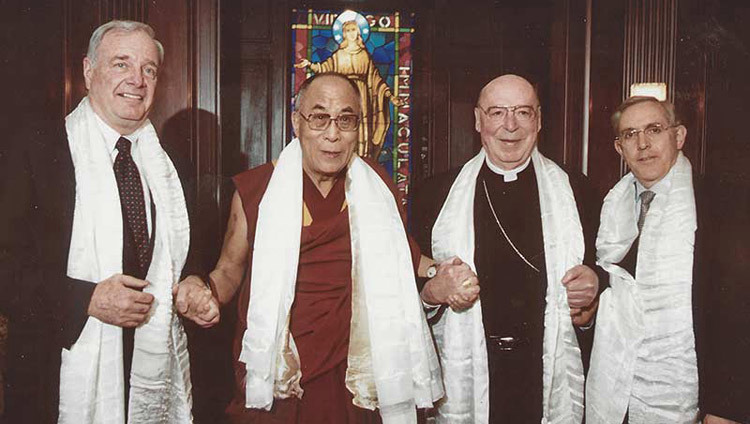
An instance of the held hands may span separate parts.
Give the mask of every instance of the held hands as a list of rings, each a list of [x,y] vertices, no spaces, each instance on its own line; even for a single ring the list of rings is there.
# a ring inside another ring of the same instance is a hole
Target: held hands
[[[562,284],[566,287],[569,307],[570,307],[573,324],[577,326],[583,326],[589,323],[595,312],[598,304],[596,300],[599,284],[598,277],[594,271],[589,267],[585,265],[577,265],[567,271],[562,280]]]
[[[173,286],[173,297],[175,306],[180,315],[193,321],[203,328],[209,328],[220,322],[220,310],[218,301],[213,296],[211,290],[202,281],[199,277],[192,275],[186,278],[180,283]]]
[[[123,274],[116,274],[97,284],[90,301],[88,309],[88,315],[93,316],[103,322],[121,327],[137,327],[146,321],[154,298],[152,294],[142,292],[142,289],[150,285],[147,281]]]
[[[467,264],[457,257],[453,257],[437,265],[437,272],[436,276],[428,281],[422,291],[421,295],[424,301],[430,304],[447,304],[455,311],[459,311],[467,309],[472,306],[479,296],[480,290],[477,277]]]

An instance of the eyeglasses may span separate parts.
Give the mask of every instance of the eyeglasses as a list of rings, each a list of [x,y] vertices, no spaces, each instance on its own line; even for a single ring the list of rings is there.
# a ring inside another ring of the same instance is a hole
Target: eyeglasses
[[[357,114],[342,114],[335,118],[326,113],[312,113],[307,116],[300,112],[299,115],[307,122],[310,130],[323,131],[328,129],[333,120],[336,124],[337,128],[342,131],[348,132],[355,131],[359,128],[360,118]]]
[[[628,143],[635,142],[638,138],[638,134],[642,132],[649,141],[657,139],[664,134],[670,129],[674,128],[676,125],[665,126],[658,123],[653,123],[642,129],[638,129],[630,128],[622,131],[619,135],[614,138],[622,143]]]
[[[496,123],[502,122],[509,114],[512,114],[516,120],[522,123],[527,123],[533,121],[537,116],[537,110],[538,106],[525,105],[507,106],[491,106],[485,111],[481,106],[477,105],[478,108],[488,117],[491,122]]]

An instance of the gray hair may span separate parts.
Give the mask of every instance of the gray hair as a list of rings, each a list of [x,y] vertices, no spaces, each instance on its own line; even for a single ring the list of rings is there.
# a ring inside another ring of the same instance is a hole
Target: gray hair
[[[153,40],[158,52],[160,65],[163,61],[164,57],[164,50],[163,46],[155,37],[155,32],[152,27],[144,23],[135,21],[116,20],[112,20],[98,27],[93,33],[90,39],[87,52],[87,56],[92,63],[96,63],[97,57],[97,50],[103,39],[106,34],[111,31],[134,32],[141,31],[146,33]]]
[[[615,132],[618,134],[621,117],[625,110],[635,105],[643,103],[650,102],[658,105],[662,108],[670,126],[678,125],[680,124],[675,113],[674,105],[668,101],[662,101],[650,96],[632,96],[619,105],[611,117],[611,123]]]
[[[308,88],[316,78],[325,76],[330,77],[338,78],[344,80],[351,86],[355,93],[359,99],[360,93],[356,83],[344,75],[336,72],[326,72],[324,73],[318,73],[305,80],[301,85],[294,99],[293,110],[298,112],[302,103],[302,99],[305,93]]]

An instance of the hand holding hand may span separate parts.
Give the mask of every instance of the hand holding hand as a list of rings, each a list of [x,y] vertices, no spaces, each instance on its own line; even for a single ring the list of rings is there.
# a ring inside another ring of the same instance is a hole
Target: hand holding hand
[[[437,265],[437,273],[435,277],[428,281],[422,291],[422,297],[425,302],[432,304],[448,304],[453,309],[457,311],[469,308],[478,298],[480,290],[477,277],[467,264],[457,257],[453,257]]]
[[[454,311],[459,312],[470,308],[478,298],[480,290],[477,277],[473,276],[463,281],[457,291],[449,296],[447,302],[448,304]]]
[[[192,275],[173,287],[173,293],[174,303],[178,313],[184,317],[193,321],[203,328],[208,328],[213,326],[220,321],[220,309],[218,301],[214,298],[210,289],[203,282],[199,277]]]
[[[151,294],[142,292],[143,288],[147,287],[149,283],[131,276],[120,274],[116,274],[98,283],[92,295],[87,313],[103,322],[121,327],[137,327],[146,321],[154,298]]]

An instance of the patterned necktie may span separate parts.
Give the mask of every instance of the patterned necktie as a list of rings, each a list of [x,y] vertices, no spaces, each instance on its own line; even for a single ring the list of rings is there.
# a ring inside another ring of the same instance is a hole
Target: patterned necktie
[[[149,259],[149,242],[143,188],[139,172],[131,155],[131,141],[121,136],[115,145],[119,152],[114,163],[114,168],[121,204],[125,214],[126,222],[131,232],[136,249],[139,266],[144,271]]]
[[[650,207],[650,204],[653,200],[655,196],[655,193],[649,190],[646,190],[640,194],[641,204],[640,212],[637,223],[638,231],[640,233],[644,224],[646,215]]]

